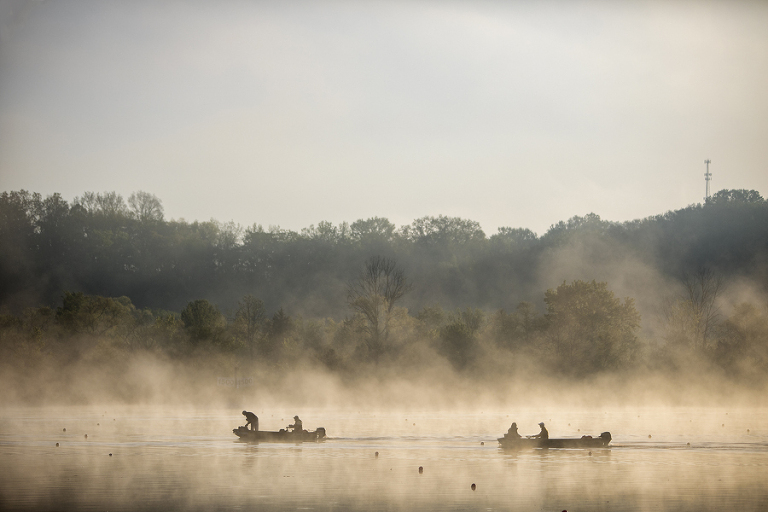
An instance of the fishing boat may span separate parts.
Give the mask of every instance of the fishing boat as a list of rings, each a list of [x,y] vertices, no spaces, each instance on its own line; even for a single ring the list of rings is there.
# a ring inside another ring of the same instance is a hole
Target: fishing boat
[[[313,431],[301,430],[300,431],[281,429],[278,431],[273,431],[251,430],[244,426],[233,429],[233,433],[238,436],[241,440],[251,442],[281,442],[294,443],[323,441],[326,437],[326,432],[324,428],[320,427]]]
[[[545,449],[552,448],[606,448],[612,439],[610,432],[602,432],[599,437],[594,437],[587,435],[577,438],[555,438],[543,439],[526,437],[516,438],[505,436],[497,439],[501,448],[508,449],[541,448]]]

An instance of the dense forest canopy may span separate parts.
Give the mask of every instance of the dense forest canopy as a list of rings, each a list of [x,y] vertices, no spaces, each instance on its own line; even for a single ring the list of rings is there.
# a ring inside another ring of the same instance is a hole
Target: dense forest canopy
[[[35,305],[56,306],[66,291],[113,297],[128,296],[137,307],[178,311],[190,301],[203,298],[230,312],[245,294],[261,298],[269,311],[282,307],[297,315],[341,318],[347,314],[346,286],[355,278],[365,259],[374,255],[396,259],[414,285],[404,305],[413,311],[436,302],[448,308],[510,309],[523,300],[541,304],[540,293],[566,279],[605,280],[620,294],[633,297],[642,305],[647,294],[642,289],[643,272],[653,272],[659,281],[678,280],[685,274],[706,267],[728,279],[747,278],[763,293],[768,285],[768,203],[754,190],[721,190],[707,202],[641,220],[621,223],[605,221],[593,213],[559,222],[541,236],[523,228],[503,227],[489,237],[475,221],[443,216],[421,218],[399,228],[382,217],[335,225],[323,221],[297,232],[255,224],[245,227],[230,222],[165,220],[161,200],[145,191],[131,194],[127,202],[116,192],[100,193],[87,192],[68,203],[57,193],[46,198],[26,191],[4,192],[0,197],[0,308],[13,313]]]
[[[0,347],[7,364],[37,365],[46,360],[73,361],[95,354],[116,361],[113,351],[147,351],[178,359],[213,352],[282,369],[304,361],[344,375],[359,373],[362,364],[405,369],[439,361],[458,372],[480,375],[507,374],[537,369],[575,379],[628,369],[674,373],[703,364],[737,380],[762,383],[768,375],[768,203],[754,190],[721,190],[704,203],[625,223],[604,221],[595,213],[558,222],[540,237],[526,228],[503,227],[489,237],[475,221],[445,216],[424,217],[399,227],[380,217],[335,225],[323,221],[297,232],[255,224],[245,228],[232,222],[165,220],[162,202],[152,194],[137,191],[125,201],[119,194],[86,192],[69,203],[56,193],[46,198],[23,190],[0,194]]]

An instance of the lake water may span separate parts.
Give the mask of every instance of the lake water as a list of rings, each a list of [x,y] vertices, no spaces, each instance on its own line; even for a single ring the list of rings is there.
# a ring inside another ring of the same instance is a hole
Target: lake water
[[[290,423],[294,414],[300,414],[307,430],[325,426],[329,439],[322,443],[254,445],[237,441],[230,429],[244,423],[240,410],[195,411],[183,409],[85,407],[56,409],[0,408],[0,509],[5,510],[464,510],[494,510],[549,511],[768,510],[768,412],[764,409],[685,408],[531,409],[463,413],[444,411],[381,412],[313,409],[264,411],[254,407],[263,430],[276,430]],[[497,441],[513,421],[517,421],[521,434],[536,434],[538,421],[546,421],[551,437],[575,437],[609,431],[614,435],[610,449],[530,450],[507,452],[499,449]]]

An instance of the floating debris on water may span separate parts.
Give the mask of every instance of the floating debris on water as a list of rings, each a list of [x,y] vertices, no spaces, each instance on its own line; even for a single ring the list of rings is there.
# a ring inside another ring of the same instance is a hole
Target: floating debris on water
[[[476,489],[476,485],[477,484],[473,483],[471,485],[471,490],[475,491]]]
[[[418,469],[419,473],[422,474],[423,472],[423,468],[421,465]]]

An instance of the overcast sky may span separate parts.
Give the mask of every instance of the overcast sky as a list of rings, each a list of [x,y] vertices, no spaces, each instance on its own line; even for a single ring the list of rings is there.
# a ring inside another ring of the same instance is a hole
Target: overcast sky
[[[637,219],[703,201],[705,158],[711,158],[712,192],[726,188],[755,189],[768,196],[768,2],[384,1],[233,2],[77,1],[57,2],[0,0],[0,191],[24,189],[47,195],[58,191],[69,201],[86,191],[150,192],[162,199],[167,218],[257,223],[297,230],[323,220],[336,223],[380,215],[401,226],[427,214],[457,216],[478,221],[489,236],[501,226],[527,227],[542,235],[556,221],[593,212],[612,222]]]

